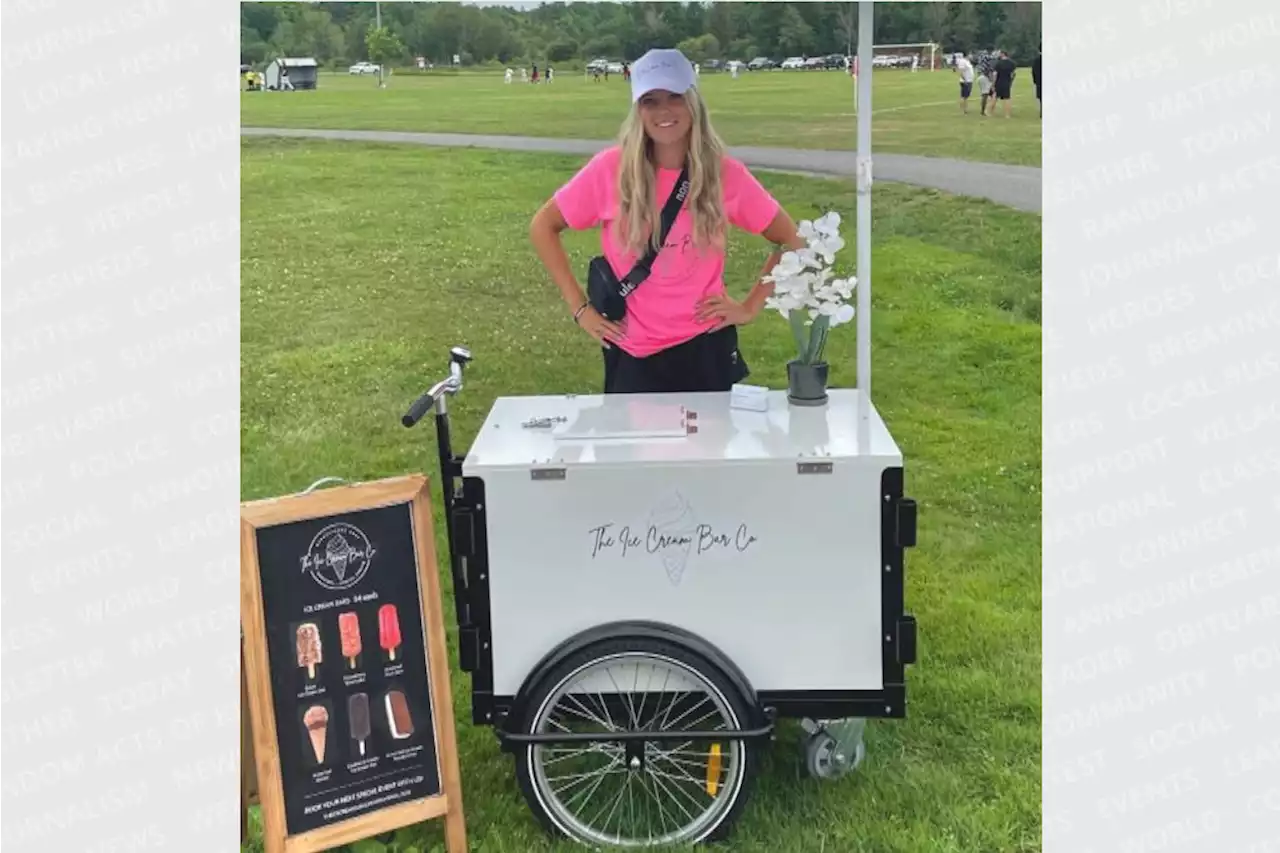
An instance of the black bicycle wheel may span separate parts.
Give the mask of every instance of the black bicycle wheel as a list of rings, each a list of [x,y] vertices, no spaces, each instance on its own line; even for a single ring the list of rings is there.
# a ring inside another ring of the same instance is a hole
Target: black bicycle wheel
[[[726,837],[748,798],[758,765],[758,743],[726,737],[723,741],[683,741],[673,740],[525,745],[516,750],[517,780],[530,807],[547,830],[593,846],[642,847],[717,841]],[[731,731],[751,727],[752,702],[716,664],[676,640],[622,636],[598,641],[568,656],[533,687],[518,731],[530,733],[650,731],[655,732]]]

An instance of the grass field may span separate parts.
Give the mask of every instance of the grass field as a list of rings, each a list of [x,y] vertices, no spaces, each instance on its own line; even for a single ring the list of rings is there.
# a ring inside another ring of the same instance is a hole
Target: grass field
[[[919,546],[907,554],[907,603],[920,623],[920,660],[909,672],[909,718],[868,727],[868,761],[856,775],[834,784],[808,780],[800,759],[798,728],[788,723],[769,755],[757,790],[726,849],[742,853],[998,853],[1040,850],[1040,228],[1040,216],[889,183],[874,190],[873,357],[876,402],[906,456],[907,492],[921,504]],[[531,212],[582,160],[552,155],[254,138],[242,147],[242,492],[245,499],[295,492],[326,474],[361,481],[417,471],[436,475],[431,424],[407,431],[398,422],[405,407],[441,372],[449,345],[467,344],[475,353],[466,391],[451,403],[456,446],[464,450],[496,395],[597,391],[600,379],[599,350],[571,323],[524,237]],[[455,669],[453,681],[471,850],[487,853],[578,850],[548,843],[518,794],[511,760],[500,753],[491,731],[469,725],[469,680]],[[839,209],[853,247],[855,193],[848,183],[762,173],[761,179],[797,219]],[[742,344],[756,382],[783,388],[791,336],[783,319],[767,314],[742,330]],[[735,235],[726,265],[732,292],[745,293],[767,251],[759,238]],[[441,826],[433,823],[401,830],[388,848],[372,842],[356,850],[443,851]],[[853,386],[853,327],[829,342],[833,386]],[[595,234],[571,234],[568,243],[578,269],[593,250]],[[452,663],[457,664],[451,601],[447,601]],[[442,519],[437,516],[438,551],[445,555]],[[852,272],[853,251],[847,250],[842,271]],[[267,104],[304,98],[261,96]],[[336,86],[321,98],[347,97]]]
[[[409,74],[392,78],[387,90],[377,90],[374,77],[324,73],[315,91],[287,93],[242,92],[241,123],[246,126],[328,128],[526,135],[594,139],[612,139],[629,105],[629,90],[620,78],[594,84],[579,74],[559,75],[553,85],[504,84],[497,73],[438,76]],[[957,77],[951,72],[877,71],[873,77],[873,146],[876,151],[1036,166],[1041,165],[1041,128],[1029,69],[1020,70],[1015,80],[1012,119],[979,117],[976,97],[972,98],[968,117],[959,113]],[[733,80],[728,74],[703,74],[699,83],[709,103],[715,125],[730,145],[852,150],[856,143],[852,77],[833,72],[752,72]]]

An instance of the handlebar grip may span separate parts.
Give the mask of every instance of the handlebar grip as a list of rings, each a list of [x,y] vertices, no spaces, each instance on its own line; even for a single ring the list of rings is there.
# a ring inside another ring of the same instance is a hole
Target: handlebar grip
[[[424,415],[430,410],[435,400],[429,390],[416,400],[402,418],[402,425],[407,428],[414,426],[420,419]]]

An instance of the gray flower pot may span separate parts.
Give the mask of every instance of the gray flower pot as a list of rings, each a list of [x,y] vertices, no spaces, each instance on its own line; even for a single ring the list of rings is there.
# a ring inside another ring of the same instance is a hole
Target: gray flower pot
[[[804,364],[796,360],[792,360],[787,364],[789,381],[788,392],[788,401],[794,406],[821,406],[827,404],[828,398],[826,393],[829,367],[827,363]]]

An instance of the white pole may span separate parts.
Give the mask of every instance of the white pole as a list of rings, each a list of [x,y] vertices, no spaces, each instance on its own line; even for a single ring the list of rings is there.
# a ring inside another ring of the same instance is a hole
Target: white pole
[[[872,97],[873,3],[869,0],[859,0],[858,55],[859,59],[857,133],[856,161],[857,167],[856,232],[856,379],[860,400],[870,403],[871,385],[870,350],[871,346],[870,308],[871,244],[871,129]],[[862,424],[859,433],[866,437],[869,426],[869,406],[860,408]]]

